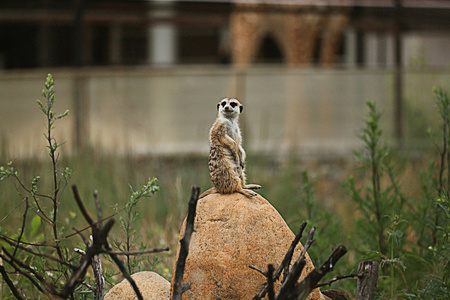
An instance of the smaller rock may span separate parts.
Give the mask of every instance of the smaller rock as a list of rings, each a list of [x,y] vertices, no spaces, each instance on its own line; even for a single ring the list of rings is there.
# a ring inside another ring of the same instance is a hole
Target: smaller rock
[[[338,290],[330,289],[331,290],[326,290],[322,291],[322,294],[326,296],[328,299],[335,300],[348,300],[344,292]]]
[[[170,298],[170,283],[164,278],[157,273],[148,271],[136,273],[131,276],[136,283],[142,295],[145,300],[161,300]],[[109,292],[105,295],[104,300],[134,300],[138,299],[133,289],[126,278],[123,281],[111,288]]]

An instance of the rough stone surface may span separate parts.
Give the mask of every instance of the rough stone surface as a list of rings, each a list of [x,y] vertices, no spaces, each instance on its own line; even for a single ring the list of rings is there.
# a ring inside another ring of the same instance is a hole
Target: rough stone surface
[[[266,272],[268,263],[274,264],[275,268],[279,265],[295,236],[275,208],[260,195],[250,199],[238,193],[228,195],[213,194],[199,200],[197,207],[197,212],[183,279],[183,282],[191,282],[191,289],[183,294],[183,299],[252,299],[261,289],[266,280],[263,275],[249,268],[249,264]],[[317,288],[310,296],[311,300],[325,299]],[[308,256],[304,272],[310,272],[314,267]],[[294,255],[293,261],[298,257],[303,246],[299,244]],[[181,232],[181,237],[184,233],[184,223]]]
[[[136,273],[131,276],[135,281],[142,295],[145,300],[161,300],[170,298],[170,283],[160,275],[154,272],[145,271],[143,272]],[[116,285],[105,295],[104,300],[133,300],[137,299],[137,297],[128,281],[125,278],[123,281]]]

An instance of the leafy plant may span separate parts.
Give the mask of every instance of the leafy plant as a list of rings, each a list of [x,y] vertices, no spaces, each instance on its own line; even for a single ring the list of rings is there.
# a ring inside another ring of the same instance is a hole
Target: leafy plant
[[[152,194],[159,190],[157,183],[157,179],[153,178],[138,190],[136,192],[131,185],[129,186],[131,195],[129,201],[125,205],[125,206],[119,209],[116,205],[115,210],[119,217],[121,228],[125,235],[125,243],[116,239],[113,239],[113,244],[116,249],[128,253],[137,247],[133,246],[139,243],[140,235],[136,230],[134,226],[139,216],[139,212],[136,211],[137,205],[141,198],[150,198]],[[144,265],[143,266],[144,258],[145,257],[126,254],[125,266],[126,266],[130,274],[140,271],[143,271]],[[141,242],[139,246],[136,250],[143,251],[147,248],[147,245]],[[153,262],[148,261],[151,266]]]
[[[381,263],[382,280],[378,284],[380,299],[414,298],[425,299],[432,294],[434,299],[444,299],[449,289],[449,263],[450,253],[448,249],[449,222],[448,205],[450,146],[449,142],[450,118],[450,105],[447,94],[441,89],[434,89],[442,122],[441,142],[435,144],[439,159],[438,163],[431,161],[427,172],[421,172],[423,197],[416,199],[407,198],[401,190],[399,178],[395,171],[398,165],[387,145],[382,142],[382,131],[379,127],[380,114],[373,102],[367,101],[369,111],[365,123],[365,127],[360,137],[365,146],[364,152],[355,152],[361,174],[355,176],[350,176],[345,185],[361,216],[355,222],[356,232],[352,238],[356,249],[366,254],[362,259],[378,259]]]
[[[395,171],[391,160],[391,154],[386,144],[382,139],[382,131],[379,125],[381,114],[377,109],[375,104],[368,99],[366,102],[369,110],[365,123],[365,127],[360,137],[364,144],[365,148],[363,152],[359,151],[355,152],[356,159],[360,164],[360,169],[362,174],[357,176],[359,178],[366,178],[366,180],[357,183],[354,176],[350,176],[345,184],[345,186],[350,195],[352,200],[357,204],[358,210],[362,216],[357,219],[357,224],[355,227],[361,230],[358,235],[374,237],[373,241],[367,240],[367,248],[378,252],[383,255],[388,254],[388,239],[387,230],[389,225],[387,216],[393,215],[397,212],[402,211],[405,202],[405,198],[401,191]]]
[[[421,172],[423,196],[423,201],[419,202],[413,216],[417,220],[421,220],[417,229],[418,239],[417,245],[418,247],[417,253],[425,260],[423,267],[427,272],[424,277],[417,280],[416,291],[412,294],[414,298],[425,299],[428,297],[435,299],[444,299],[450,293],[450,251],[449,247],[450,223],[450,216],[449,212],[450,204],[449,196],[450,186],[450,100],[447,92],[440,88],[434,88],[433,91],[435,95],[437,106],[441,120],[441,132],[437,136],[429,129],[429,134],[430,138],[433,142],[438,159],[437,164],[433,159],[430,163],[427,172]]]
[[[44,135],[47,142],[48,153],[51,163],[50,176],[52,183],[51,189],[47,194],[40,191],[40,176],[34,176],[29,184],[24,181],[14,166],[13,162],[9,162],[6,167],[0,167],[0,180],[11,180],[14,187],[21,200],[17,205],[0,220],[0,226],[13,215],[17,214],[19,208],[23,208],[20,228],[15,234],[0,227],[0,239],[2,248],[0,270],[3,279],[14,297],[18,299],[37,298],[42,294],[48,297],[57,297],[73,299],[84,299],[88,297],[102,298],[104,293],[102,281],[104,276],[112,276],[117,273],[110,269],[114,267],[110,263],[104,272],[98,254],[106,254],[132,284],[129,273],[139,267],[144,258],[141,254],[164,251],[168,249],[155,249],[147,250],[141,245],[140,252],[133,246],[137,232],[134,227],[137,214],[134,209],[140,198],[149,197],[158,190],[156,179],[150,180],[136,192],[132,189],[129,203],[114,213],[125,215],[120,222],[126,233],[125,247],[114,253],[107,241],[107,236],[114,222],[111,216],[102,219],[100,206],[97,193],[94,194],[98,212],[98,219],[95,223],[87,212],[76,187],[72,187],[77,205],[89,226],[81,230],[75,230],[75,234],[69,234],[62,224],[59,212],[62,197],[72,175],[72,171],[69,167],[59,168],[59,148],[63,145],[58,143],[53,134],[55,122],[68,115],[68,111],[57,115],[53,110],[55,99],[54,82],[52,76],[49,74],[44,85],[43,96],[47,99],[43,102],[37,100],[40,109],[46,118],[47,127]],[[81,246],[68,239],[77,235],[82,237],[83,242]],[[89,228],[92,232],[90,242],[82,233]],[[124,255],[127,259],[127,269],[117,256]],[[92,265],[94,276],[87,274],[88,265]],[[5,300],[9,293],[6,289]],[[122,244],[116,240],[115,244]]]
[[[51,161],[51,176],[54,188],[48,193],[40,193],[39,188],[40,176],[35,176],[28,185],[23,181],[14,166],[13,162],[9,162],[7,167],[0,167],[0,180],[11,179],[21,200],[14,210],[24,205],[21,225],[18,234],[9,234],[3,231],[0,238],[4,243],[2,247],[3,252],[0,257],[9,264],[12,269],[20,273],[19,267],[13,259],[21,259],[28,262],[37,261],[37,267],[34,276],[45,278],[57,286],[61,278],[65,279],[69,277],[70,268],[66,262],[71,261],[67,249],[61,244],[62,229],[59,223],[58,210],[62,195],[67,186],[72,173],[71,169],[67,167],[61,169],[58,162],[59,158],[58,150],[62,145],[57,142],[53,135],[54,124],[58,120],[67,116],[70,111],[66,110],[63,114],[56,114],[53,110],[55,99],[54,82],[52,76],[48,74],[42,94],[45,99],[43,104],[39,99],[37,102],[41,110],[45,114],[47,127],[44,135],[47,142],[48,154]],[[44,259],[55,253],[57,258]],[[12,212],[11,211],[2,220],[2,224]],[[23,251],[26,245],[29,251]],[[19,275],[18,280],[22,281]],[[27,225],[31,218],[31,223]]]

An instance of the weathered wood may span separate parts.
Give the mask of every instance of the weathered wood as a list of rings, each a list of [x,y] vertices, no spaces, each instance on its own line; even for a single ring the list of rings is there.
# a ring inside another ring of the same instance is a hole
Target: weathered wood
[[[300,226],[298,231],[285,256],[277,269],[273,275],[272,281],[276,283],[284,270],[284,277],[282,283],[286,280],[287,275],[289,272],[291,262],[295,249],[300,241],[304,230],[307,224],[304,220]],[[259,300],[264,298],[268,290],[268,285],[265,285],[259,294],[255,296],[252,300]],[[252,266],[249,267],[258,271],[267,277],[265,273]]]
[[[305,279],[294,287],[285,297],[281,297],[281,288],[277,300],[305,300],[321,279],[328,273],[333,270],[334,266],[339,260],[341,257],[347,253],[346,246],[340,245],[335,248],[327,260],[319,267],[317,267],[308,274]]]
[[[192,189],[191,196],[188,207],[188,213],[184,235],[180,242],[180,249],[178,258],[176,264],[173,288],[172,300],[181,300],[184,292],[189,289],[191,283],[182,284],[183,275],[185,266],[186,259],[188,255],[189,251],[189,245],[192,233],[194,232],[194,224],[197,204],[199,196],[200,188],[197,186],[193,186]]]
[[[358,266],[358,276],[356,292],[355,300],[370,300],[374,299],[375,289],[377,284],[378,276],[378,269],[379,263],[375,261],[362,261]]]

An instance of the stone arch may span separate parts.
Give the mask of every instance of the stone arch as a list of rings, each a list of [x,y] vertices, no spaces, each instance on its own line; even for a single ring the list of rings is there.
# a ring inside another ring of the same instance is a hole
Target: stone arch
[[[232,63],[238,65],[247,65],[254,63],[264,38],[267,34],[271,34],[278,45],[286,63],[291,66],[312,64],[314,57],[318,38],[322,33],[324,37],[319,59],[323,65],[329,65],[333,63],[349,18],[349,10],[336,11],[313,7],[295,7],[291,11],[267,10],[267,6],[259,6],[255,4],[236,4],[236,10],[230,15],[231,53]]]

